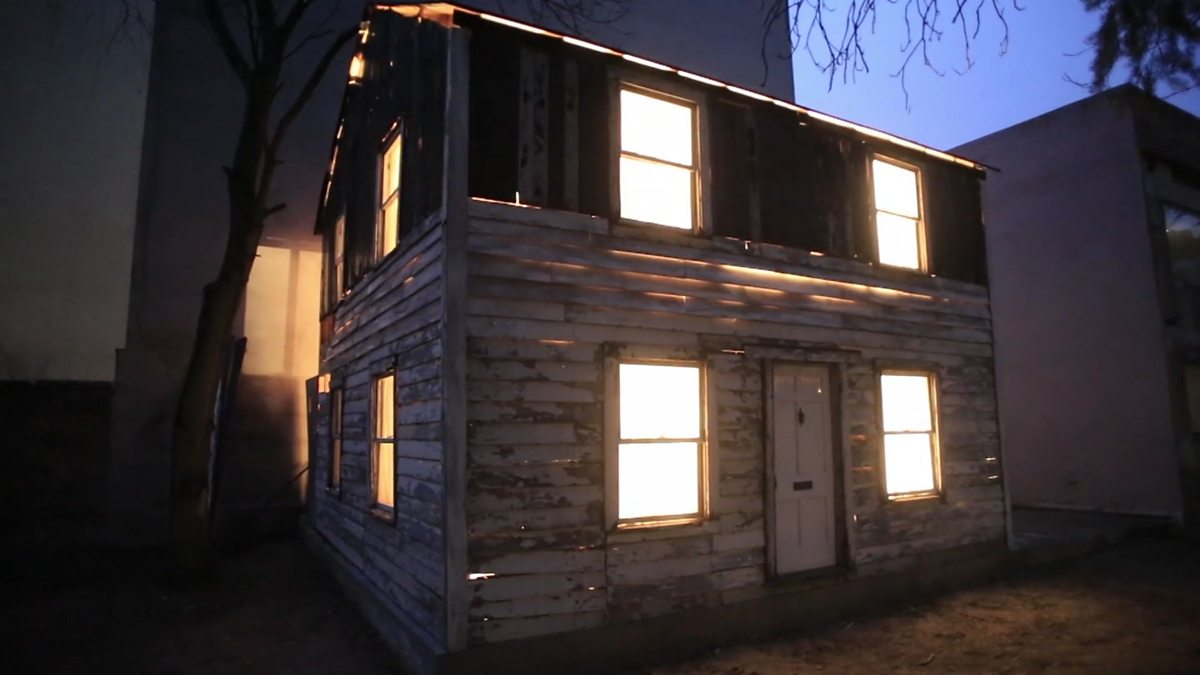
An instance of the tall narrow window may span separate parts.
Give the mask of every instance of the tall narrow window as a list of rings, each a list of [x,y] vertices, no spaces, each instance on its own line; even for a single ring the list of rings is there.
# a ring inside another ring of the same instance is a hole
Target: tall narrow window
[[[345,215],[339,217],[335,225],[333,249],[333,267],[335,295],[334,301],[340,300],[344,296],[346,291],[344,258],[345,244]]]
[[[620,218],[657,224],[687,230],[694,229],[696,222],[696,190],[697,170],[696,133],[696,107],[694,103],[638,89],[622,88],[620,94],[621,141],[619,174]]]
[[[937,452],[936,429],[936,412],[934,408],[934,379],[929,373],[883,372],[880,378],[884,455],[884,467],[887,495],[891,498],[932,494],[937,490],[936,463]]]
[[[872,171],[874,194],[876,239],[879,262],[886,265],[921,270],[925,269],[924,238],[921,209],[918,171],[885,159],[876,158],[872,162]]]
[[[332,389],[331,396],[330,427],[329,464],[327,476],[327,487],[335,491],[340,489],[341,473],[342,440],[343,418],[343,388]]]
[[[617,516],[619,521],[671,520],[701,515],[705,442],[702,390],[703,373],[700,364],[658,364],[625,362],[618,365],[619,425],[617,452]]]
[[[381,157],[379,211],[376,232],[376,259],[381,259],[396,248],[399,232],[399,216],[401,177],[403,153],[403,127],[399,126],[391,139],[385,146]]]
[[[371,445],[374,500],[376,505],[390,509],[394,506],[395,475],[394,404],[395,379],[394,373],[389,373],[375,378],[372,399],[372,441]]]

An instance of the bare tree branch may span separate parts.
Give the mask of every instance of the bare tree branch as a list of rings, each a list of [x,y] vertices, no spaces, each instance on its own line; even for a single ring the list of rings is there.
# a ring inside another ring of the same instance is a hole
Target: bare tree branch
[[[212,29],[219,48],[239,80],[244,83],[248,82],[251,72],[250,66],[238,47],[229,29],[225,14],[217,0],[204,0],[204,9],[209,24]]]
[[[986,22],[996,21],[1002,29],[999,52],[1006,53],[1010,31],[1005,11],[1010,7],[1019,11],[1023,9],[1017,0],[870,0],[846,0],[836,6],[832,0],[789,0],[785,3],[765,1],[765,9],[762,60],[766,64],[766,32],[780,21],[788,20],[794,49],[803,49],[816,69],[825,75],[830,90],[839,78],[843,84],[853,81],[859,73],[871,72],[868,43],[875,34],[881,14],[889,14],[896,23],[903,22],[904,30],[899,50],[901,61],[893,76],[898,78],[908,100],[906,77],[910,66],[917,62],[939,76],[946,74],[934,56],[933,47],[944,39],[948,30],[954,30],[962,46],[963,64],[953,70],[961,74],[970,70],[975,64],[972,48]]]
[[[343,47],[360,32],[357,26],[343,31],[332,40],[293,101],[283,112],[266,148],[263,175],[260,181],[260,191],[265,199],[274,168],[278,163],[278,152],[284,138],[297,117],[316,91],[321,79]]]

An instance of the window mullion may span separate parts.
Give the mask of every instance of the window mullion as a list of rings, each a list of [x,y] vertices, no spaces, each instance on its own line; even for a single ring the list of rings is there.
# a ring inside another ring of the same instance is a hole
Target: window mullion
[[[626,157],[643,161],[651,162],[686,170],[695,171],[695,164],[682,164],[670,160],[648,155],[641,154],[633,151],[622,149],[621,154]]]

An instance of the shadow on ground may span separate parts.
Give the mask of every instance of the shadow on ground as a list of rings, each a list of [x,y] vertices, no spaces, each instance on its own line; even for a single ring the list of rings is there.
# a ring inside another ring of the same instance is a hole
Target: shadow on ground
[[[645,671],[649,675],[760,675],[814,673],[1200,673],[1200,548],[1179,541],[1144,538],[1075,562],[1039,570],[996,583],[797,636],[752,645],[732,646],[687,662]],[[151,558],[108,559],[107,566],[95,567],[99,560],[78,559],[93,573],[44,575],[7,595],[0,613],[10,645],[5,671],[19,673],[127,672],[132,673],[398,673],[395,660],[298,541],[269,543],[225,560],[220,581],[206,591],[163,591],[155,582],[158,566]]]
[[[29,584],[6,597],[0,614],[7,638],[13,640],[4,671],[15,673],[161,673],[165,674],[300,673],[399,673],[394,659],[320,566],[296,540],[270,543],[223,560],[219,582],[204,590],[167,591],[157,583],[161,567],[151,554],[90,555],[78,562],[92,571],[57,570],[53,576],[32,574]]]

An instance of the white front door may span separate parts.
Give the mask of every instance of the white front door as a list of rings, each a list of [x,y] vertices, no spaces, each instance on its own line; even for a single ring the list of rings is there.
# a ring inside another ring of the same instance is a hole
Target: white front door
[[[828,367],[822,366],[775,364],[773,378],[773,431],[774,459],[775,573],[783,574],[832,566],[836,563],[836,541],[831,403]]]

